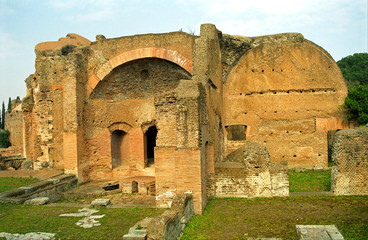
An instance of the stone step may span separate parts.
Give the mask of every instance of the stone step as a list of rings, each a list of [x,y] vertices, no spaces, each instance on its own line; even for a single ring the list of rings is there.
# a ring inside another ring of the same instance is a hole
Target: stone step
[[[1,193],[0,194],[0,202],[4,202],[11,203],[21,204],[29,199],[40,197],[49,197],[50,201],[57,200],[61,197],[62,192],[66,190],[77,186],[77,179],[75,175],[62,174],[52,178],[26,186],[15,189]]]
[[[142,240],[146,239],[147,234],[147,230],[145,229],[137,229],[133,227],[134,228],[130,228],[128,234],[124,235],[123,238],[125,240]]]

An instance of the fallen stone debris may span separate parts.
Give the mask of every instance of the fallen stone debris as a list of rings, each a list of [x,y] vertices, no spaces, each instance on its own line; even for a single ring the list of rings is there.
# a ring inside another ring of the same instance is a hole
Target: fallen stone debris
[[[94,219],[99,219],[105,216],[105,215],[91,215],[98,212],[98,210],[96,210],[88,208],[78,209],[79,212],[77,213],[70,213],[58,215],[61,217],[84,217],[83,219],[79,220],[76,224],[77,226],[85,228],[91,228],[96,226],[100,226],[102,224],[98,221]]]
[[[34,232],[23,234],[15,234],[3,232],[0,233],[0,238],[4,238],[7,240],[54,240],[55,238],[55,233],[36,232]]]

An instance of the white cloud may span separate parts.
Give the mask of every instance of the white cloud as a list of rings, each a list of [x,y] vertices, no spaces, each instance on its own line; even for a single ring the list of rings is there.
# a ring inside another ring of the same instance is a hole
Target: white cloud
[[[364,1],[348,0],[326,0],[322,1],[318,0],[254,0],[250,1],[240,0],[187,0],[198,7],[205,17],[206,21],[215,23],[219,29],[226,33],[244,35],[252,35],[269,34],[281,32],[303,32],[308,31],[321,32],[322,34],[333,33],[342,33],[357,24],[357,22],[367,21],[366,4]],[[360,16],[361,19],[356,19]],[[179,0],[179,3],[183,1]]]
[[[121,3],[125,0],[87,0],[83,1],[77,0],[49,0],[49,5],[56,10],[62,11],[66,14],[65,19],[73,22],[74,21],[80,22],[95,21],[102,20],[106,18],[113,18],[116,14],[118,3]]]

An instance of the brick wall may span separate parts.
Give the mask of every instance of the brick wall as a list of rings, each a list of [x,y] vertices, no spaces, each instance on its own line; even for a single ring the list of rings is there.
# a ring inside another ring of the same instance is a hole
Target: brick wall
[[[210,175],[208,179],[207,189],[209,197],[261,197],[284,196],[288,196],[289,192],[288,167],[286,162],[282,163],[271,163],[268,152],[264,145],[254,142],[247,142],[240,148],[227,156],[222,163],[217,163],[215,166],[215,173]]]
[[[203,211],[205,204],[202,204],[207,201],[202,194],[201,162],[200,151],[195,149],[158,148],[155,151],[156,159],[155,157],[156,180],[156,192],[157,206],[162,207],[169,207],[174,196],[167,193],[172,191],[175,195],[189,192],[193,193],[195,214],[199,214]]]
[[[332,171],[332,190],[335,195],[368,195],[368,131],[366,127],[354,129],[342,130],[336,132],[332,145],[332,159],[335,164]]]

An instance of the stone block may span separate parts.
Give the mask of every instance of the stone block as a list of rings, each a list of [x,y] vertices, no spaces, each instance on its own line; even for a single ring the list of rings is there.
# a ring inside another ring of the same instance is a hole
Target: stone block
[[[315,166],[313,169],[314,172],[323,172],[324,170],[325,169],[321,166]]]
[[[296,229],[298,234],[299,234],[301,239],[325,240],[344,240],[344,238],[335,225],[296,225]]]
[[[26,201],[25,200],[25,204],[36,205],[44,205],[48,203],[49,202],[49,198],[47,197],[39,197],[37,198],[30,199]]]
[[[34,190],[34,188],[32,187],[20,187],[18,188],[24,190],[25,194],[28,194],[33,192]]]
[[[133,231],[135,232],[128,231],[130,232],[122,237],[124,238],[122,239],[127,240],[145,240],[147,235],[145,231],[144,233],[142,232]]]
[[[111,204],[110,199],[96,199],[91,202],[92,206],[101,206],[105,207]]]

